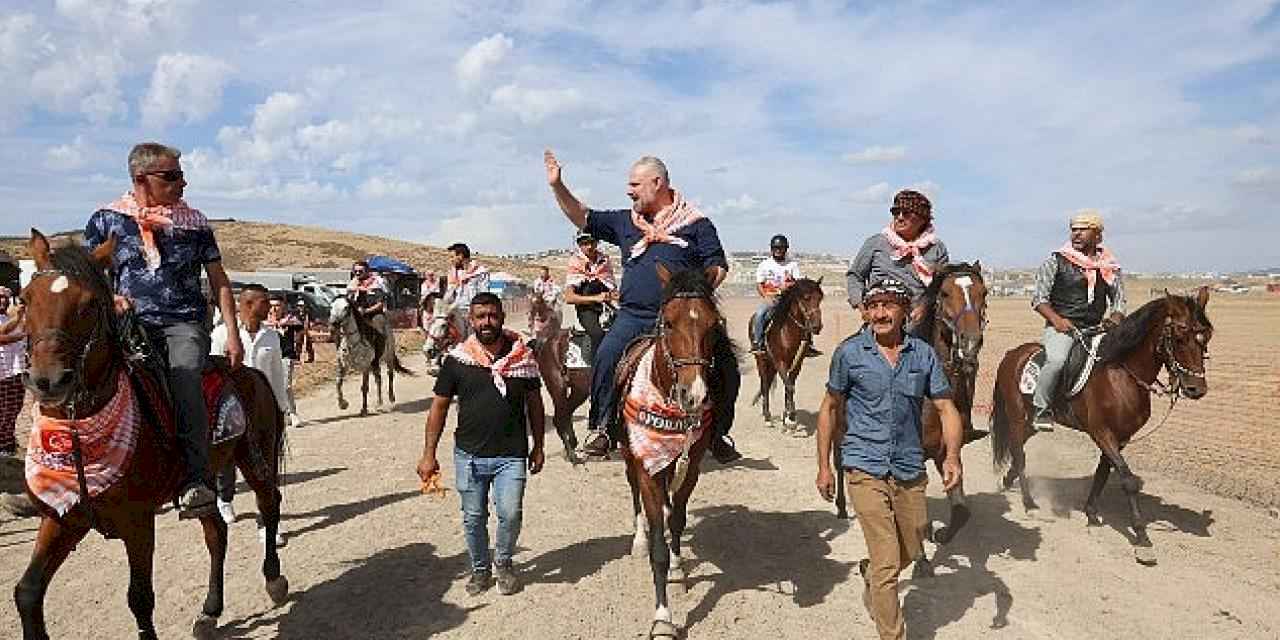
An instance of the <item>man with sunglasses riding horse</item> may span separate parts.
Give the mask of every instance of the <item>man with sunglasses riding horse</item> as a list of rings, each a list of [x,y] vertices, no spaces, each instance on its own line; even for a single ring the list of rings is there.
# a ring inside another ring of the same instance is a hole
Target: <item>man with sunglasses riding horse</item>
[[[1111,252],[1102,245],[1103,219],[1096,210],[1084,209],[1070,219],[1068,242],[1051,254],[1037,270],[1032,308],[1046,320],[1041,342],[1045,351],[1045,361],[1040,370],[1033,398],[1034,411],[1033,424],[1038,429],[1052,429],[1052,404],[1054,392],[1079,331],[1092,328],[1105,323],[1118,324],[1124,318],[1126,299],[1120,268]]]
[[[209,427],[200,374],[211,345],[207,324],[207,302],[201,287],[201,269],[208,275],[208,283],[229,333],[224,349],[232,367],[239,367],[245,353],[237,326],[235,302],[212,228],[202,212],[189,207],[182,197],[186,182],[179,162],[180,150],[157,143],[137,144],[127,157],[132,189],[94,213],[86,225],[84,240],[91,250],[115,236],[111,278],[116,292],[115,303],[118,314],[132,311],[164,363],[175,412],[179,449],[187,471],[178,498],[179,516],[186,520],[216,511],[209,460]]]
[[[661,304],[662,287],[655,268],[661,263],[673,272],[695,269],[708,271],[714,287],[722,283],[728,271],[727,259],[714,225],[670,186],[666,165],[656,157],[643,157],[632,166],[628,181],[628,195],[633,201],[632,210],[590,210],[572,195],[561,179],[561,166],[549,149],[544,157],[548,180],[560,208],[577,228],[599,240],[617,245],[622,251],[623,270],[618,313],[603,340],[596,349],[592,378],[589,436],[581,451],[592,458],[607,455],[611,447],[609,427],[616,408],[615,370],[628,344],[635,338],[654,331]],[[730,342],[722,326],[714,346],[712,390],[716,408],[716,435],[710,447],[711,454],[723,464],[741,458],[728,437],[741,378]]]
[[[936,236],[933,225],[932,205],[928,198],[917,190],[900,190],[894,197],[889,225],[866,240],[846,272],[848,297],[851,307],[858,309],[862,303],[865,291],[870,284],[888,278],[898,281],[907,287],[911,295],[911,306],[905,327],[909,334],[916,335],[932,301],[927,299],[925,292],[935,272],[950,261],[946,247]]]

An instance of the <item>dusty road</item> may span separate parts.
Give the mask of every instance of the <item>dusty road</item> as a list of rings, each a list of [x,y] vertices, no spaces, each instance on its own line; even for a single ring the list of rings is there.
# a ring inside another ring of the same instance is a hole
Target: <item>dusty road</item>
[[[243,493],[235,501],[242,518],[232,526],[222,638],[641,638],[652,613],[648,564],[629,557],[630,505],[619,462],[572,468],[559,457],[559,443],[549,434],[549,464],[529,485],[518,568],[527,584],[518,595],[467,597],[462,587],[466,564],[456,493],[438,500],[419,495],[414,472],[431,378],[400,379],[400,405],[366,419],[338,413],[331,391],[323,388],[300,401],[308,426],[291,432],[282,560],[294,592],[288,604],[272,609],[262,587],[251,496]],[[1264,508],[1208,493],[1172,475],[1135,463],[1146,483],[1143,500],[1160,564],[1138,566],[1120,529],[1127,521],[1122,494],[1114,483],[1102,497],[1104,527],[1086,528],[1080,509],[1097,453],[1082,436],[1061,430],[1034,438],[1027,453],[1043,509],[1033,517],[1022,512],[1016,493],[998,494],[985,441],[967,447],[964,457],[973,521],[952,544],[937,551],[938,577],[903,583],[910,638],[1280,638],[1280,522]],[[757,381],[747,365],[735,436],[747,459],[726,469],[709,460],[692,504],[688,539],[688,591],[672,600],[688,638],[872,638],[875,631],[861,607],[855,565],[865,552],[856,522],[836,520],[814,490],[813,438],[790,438],[764,428],[750,400]],[[132,620],[125,603],[127,572],[122,544],[94,536],[82,543],[51,586],[46,609],[55,638],[132,638]],[[160,518],[156,568],[157,622],[164,637],[186,638],[203,594],[207,563],[197,524],[180,523],[171,514]],[[0,522],[0,585],[14,585],[27,560],[34,520]],[[808,363],[800,385],[801,419],[810,429],[826,373],[826,358]],[[851,315],[834,299],[828,305],[824,352],[853,328]],[[0,637],[17,637],[16,611],[0,605]],[[1010,341],[988,340],[982,367],[989,373]],[[729,304],[736,333],[741,333],[750,304],[736,300]],[[930,491],[934,519],[946,512],[935,475]],[[452,485],[451,455],[442,455],[446,484]],[[421,372],[420,358],[407,363]]]

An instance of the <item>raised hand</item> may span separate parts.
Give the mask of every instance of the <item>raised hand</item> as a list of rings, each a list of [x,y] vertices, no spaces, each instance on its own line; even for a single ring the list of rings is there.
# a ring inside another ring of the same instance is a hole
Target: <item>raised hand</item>
[[[557,185],[561,183],[561,167],[554,154],[549,148],[544,153],[544,160],[547,172],[547,179],[549,184],[553,186]]]

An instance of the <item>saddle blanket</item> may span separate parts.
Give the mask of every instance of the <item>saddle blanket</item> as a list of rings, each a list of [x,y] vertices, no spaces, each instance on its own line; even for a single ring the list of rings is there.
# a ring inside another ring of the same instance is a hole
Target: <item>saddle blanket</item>
[[[1100,333],[1087,337],[1088,345],[1087,349],[1078,341],[1074,342],[1066,364],[1063,368],[1055,397],[1066,399],[1072,398],[1080,392],[1088,381],[1096,361],[1094,357],[1105,334]],[[1026,362],[1019,380],[1019,389],[1021,393],[1028,396],[1034,394],[1039,376],[1046,359],[1045,351],[1042,347]]]
[[[660,472],[685,453],[687,447],[698,439],[713,420],[712,405],[709,400],[702,406],[701,415],[690,415],[663,395],[650,378],[655,349],[650,344],[638,363],[637,370],[623,403],[623,417],[631,453],[640,459],[646,471],[652,476]]]
[[[217,367],[208,367],[202,374],[202,389],[207,409],[211,444],[216,445],[243,435],[247,425],[247,417],[243,406],[226,371]]]

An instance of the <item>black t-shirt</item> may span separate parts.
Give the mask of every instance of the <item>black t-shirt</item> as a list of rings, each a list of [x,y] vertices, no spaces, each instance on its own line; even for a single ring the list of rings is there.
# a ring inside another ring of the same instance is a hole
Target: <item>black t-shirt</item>
[[[458,426],[455,436],[457,446],[472,455],[483,457],[527,457],[529,448],[526,408],[527,393],[540,393],[540,379],[504,377],[508,395],[504,398],[494,385],[491,371],[487,368],[465,365],[452,357],[445,357],[433,391],[438,396],[458,399]]]

